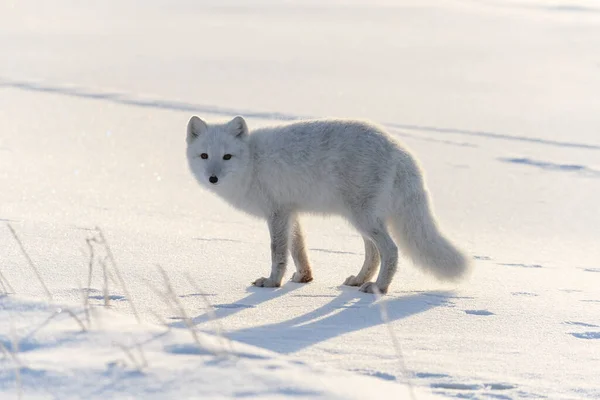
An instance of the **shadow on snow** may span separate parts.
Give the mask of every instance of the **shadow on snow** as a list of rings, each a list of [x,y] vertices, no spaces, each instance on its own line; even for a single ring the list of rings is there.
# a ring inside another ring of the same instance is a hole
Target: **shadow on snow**
[[[326,304],[310,312],[282,322],[247,328],[227,333],[227,337],[233,340],[268,349],[280,353],[293,353],[329,339],[352,332],[384,324],[381,313],[381,306],[373,295],[360,292],[355,288],[341,287],[339,295],[333,298]],[[445,304],[448,292],[427,292],[400,297],[385,296],[381,301],[385,306],[390,323]],[[249,288],[250,294],[237,302],[227,305],[215,305],[215,316],[218,320],[249,308],[253,308],[263,303],[288,294],[302,286],[298,284],[288,283],[279,289]],[[195,325],[210,321],[211,317],[206,313],[191,319]],[[184,327],[182,321],[171,324],[176,327]]]

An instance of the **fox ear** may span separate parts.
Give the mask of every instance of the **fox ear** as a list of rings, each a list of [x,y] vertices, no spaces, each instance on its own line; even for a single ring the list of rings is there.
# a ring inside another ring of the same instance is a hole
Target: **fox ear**
[[[187,142],[189,143],[196,139],[199,135],[204,133],[208,128],[207,124],[203,120],[196,116],[192,116],[188,123],[187,130]]]
[[[248,129],[245,121],[243,117],[239,116],[235,116],[231,121],[227,123],[227,127],[228,131],[234,135],[236,137],[242,137],[248,134]]]

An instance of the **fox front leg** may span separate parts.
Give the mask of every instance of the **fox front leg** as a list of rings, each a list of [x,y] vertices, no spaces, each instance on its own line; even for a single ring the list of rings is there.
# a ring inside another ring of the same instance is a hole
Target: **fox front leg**
[[[286,269],[287,261],[288,244],[290,229],[290,213],[278,211],[271,214],[268,218],[268,224],[271,240],[271,256],[272,260],[271,273],[269,278],[262,277],[253,282],[253,285],[260,287],[280,287]]]
[[[291,281],[297,283],[307,283],[313,280],[311,267],[306,252],[306,247],[301,227],[296,215],[292,220],[291,239],[291,252],[292,258],[296,266],[296,271],[292,276]]]

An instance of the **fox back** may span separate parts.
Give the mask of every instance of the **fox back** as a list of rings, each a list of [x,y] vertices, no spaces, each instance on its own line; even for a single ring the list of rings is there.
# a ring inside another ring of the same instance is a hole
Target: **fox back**
[[[396,164],[406,163],[404,170],[415,173],[417,168],[409,154],[394,141],[381,129],[365,122],[329,119],[301,121],[272,127],[257,129],[250,134],[243,119],[239,116],[227,123],[210,125],[194,116],[188,124],[188,160],[191,170],[199,183],[239,208],[250,213],[265,216],[274,208],[285,207],[307,212],[347,215],[346,208],[359,205],[384,193],[389,194],[395,178]],[[381,202],[380,206],[389,209],[393,200],[387,195],[376,200]]]

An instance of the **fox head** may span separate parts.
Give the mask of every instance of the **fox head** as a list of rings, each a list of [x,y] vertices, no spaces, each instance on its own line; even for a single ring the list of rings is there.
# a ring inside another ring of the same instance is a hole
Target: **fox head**
[[[200,184],[212,190],[217,191],[224,189],[235,189],[246,172],[250,157],[248,143],[248,129],[245,121],[241,116],[237,116],[227,123],[210,125],[196,116],[192,116],[187,127],[187,157],[190,170]]]

